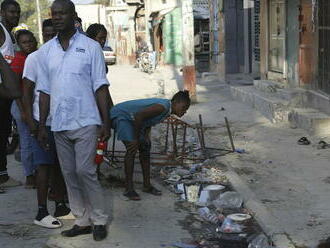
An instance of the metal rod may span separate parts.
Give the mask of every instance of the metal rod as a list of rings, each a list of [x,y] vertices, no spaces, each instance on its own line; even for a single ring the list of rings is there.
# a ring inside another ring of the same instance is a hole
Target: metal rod
[[[185,124],[183,127],[183,140],[182,149],[181,153],[184,154],[185,154],[186,138],[187,127]],[[182,160],[181,162],[183,166],[184,161],[184,157],[182,155]]]
[[[204,130],[203,125],[202,116],[203,115],[199,114],[199,120],[200,124],[201,134],[202,148],[205,149],[205,143]]]
[[[196,130],[197,132],[198,138],[200,145],[200,146],[202,150],[202,143],[200,131],[200,130],[199,126]],[[200,149],[196,149],[199,150],[200,150]]]
[[[177,154],[177,150],[176,137],[174,125],[175,124],[171,123],[172,136],[173,140],[173,152],[176,157]]]
[[[168,121],[166,124],[166,133],[165,142],[165,146],[164,153],[167,153],[168,145],[169,131],[169,127],[170,123]]]
[[[114,161],[114,156],[115,148],[116,136],[114,131],[112,146],[112,152],[111,165]]]
[[[226,125],[227,130],[231,145],[232,149],[232,152],[235,152],[235,148],[233,139],[232,134],[230,128],[229,122],[227,118],[228,117],[224,117]]]

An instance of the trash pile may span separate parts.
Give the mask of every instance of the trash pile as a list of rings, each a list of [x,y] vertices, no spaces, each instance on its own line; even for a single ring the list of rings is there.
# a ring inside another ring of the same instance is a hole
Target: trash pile
[[[206,232],[206,235],[200,234],[194,238],[198,240],[191,247],[202,248],[216,247],[221,248],[271,248],[268,238],[263,233],[251,214],[244,208],[244,202],[240,194],[232,190],[228,179],[223,170],[217,168],[217,160],[207,159],[203,163],[191,164],[187,164],[180,166],[166,166],[160,169],[160,175],[171,191],[178,195],[178,203],[182,203],[191,212],[190,221],[192,222],[191,226],[195,226],[200,229],[200,233]],[[190,244],[186,246],[169,246],[172,247],[190,247]]]

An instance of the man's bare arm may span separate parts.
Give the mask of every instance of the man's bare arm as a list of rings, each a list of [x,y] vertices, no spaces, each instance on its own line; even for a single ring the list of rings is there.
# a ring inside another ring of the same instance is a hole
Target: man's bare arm
[[[40,116],[39,126],[38,135],[38,140],[42,147],[47,150],[48,148],[49,150],[48,137],[48,136],[46,128],[46,121],[49,113],[50,107],[50,95],[47,94],[43,92],[40,92],[39,104]]]
[[[100,135],[101,140],[105,141],[109,139],[111,134],[110,131],[111,126],[110,119],[110,109],[113,105],[112,99],[109,92],[108,86],[104,85],[99,88],[96,92],[96,98],[98,107],[101,117],[103,124]]]
[[[26,121],[30,129],[31,135],[37,136],[37,126],[33,118],[33,101],[35,84],[34,82],[26,78],[24,78],[23,81],[23,98],[22,98]]]

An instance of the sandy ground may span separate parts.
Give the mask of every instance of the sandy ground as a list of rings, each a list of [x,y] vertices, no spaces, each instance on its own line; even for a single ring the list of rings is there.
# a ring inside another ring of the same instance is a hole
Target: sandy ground
[[[36,190],[27,190],[23,186],[9,189],[5,194],[0,194],[0,248],[24,247],[29,248],[51,247],[72,248],[76,247],[87,248],[95,247],[102,248],[114,247],[125,248],[154,248],[191,238],[190,234],[178,223],[186,217],[187,213],[177,210],[175,206],[176,199],[174,195],[160,185],[158,187],[163,190],[163,197],[156,197],[141,193],[141,185],[137,185],[137,189],[141,194],[143,201],[135,202],[128,201],[122,196],[123,188],[107,188],[104,193],[108,212],[110,216],[109,235],[105,241],[99,242],[94,242],[90,234],[78,238],[66,239],[61,237],[60,232],[73,225],[73,221],[64,221],[64,227],[56,230],[47,230],[34,225],[33,220],[36,213]],[[159,85],[155,77],[167,80],[176,87],[176,81],[171,69],[166,74],[168,78],[164,77],[161,73],[150,75],[141,72],[129,66],[110,66],[109,78],[111,85],[110,90],[115,104],[125,100],[162,95],[163,91],[159,92]],[[15,178],[24,181],[21,165],[14,160],[13,156],[9,156],[9,174]],[[53,203],[49,203],[50,213],[54,212]]]
[[[288,241],[296,247],[313,247],[321,240],[330,236],[330,175],[329,166],[330,150],[319,150],[312,144],[317,144],[321,137],[309,137],[305,131],[300,129],[292,129],[286,124],[272,124],[257,112],[241,103],[231,99],[228,85],[218,81],[199,82],[198,89],[198,104],[193,104],[184,120],[197,123],[198,114],[202,114],[204,122],[207,127],[206,136],[207,145],[214,147],[229,147],[229,142],[224,123],[224,116],[229,117],[236,147],[247,150],[245,154],[232,154],[219,158],[219,162],[228,165],[234,187],[241,193],[261,224],[269,234],[273,236],[280,248],[289,248]],[[85,239],[62,239],[58,233],[62,230],[50,231],[31,225],[35,212],[35,192],[26,190],[22,187],[17,187],[0,196],[0,247],[42,247],[47,243],[49,247],[93,247],[154,248],[167,243],[191,237],[178,223],[187,214],[177,212],[174,207],[175,199],[165,190],[164,196],[158,199],[142,195],[145,200],[140,203],[125,202],[121,195],[122,189],[117,188],[106,190],[106,200],[112,219],[109,238],[104,242],[95,244],[88,235]],[[179,71],[168,68],[151,75],[146,74],[128,66],[110,66],[109,77],[112,83],[110,90],[115,103],[126,100],[154,96],[169,96],[182,86]],[[23,180],[21,167],[10,158],[9,172],[15,177]],[[313,143],[309,146],[297,146],[297,140],[303,136],[308,136]],[[71,226],[71,222],[67,221],[65,227]],[[322,137],[329,142],[330,138]],[[280,237],[284,237],[283,243]]]

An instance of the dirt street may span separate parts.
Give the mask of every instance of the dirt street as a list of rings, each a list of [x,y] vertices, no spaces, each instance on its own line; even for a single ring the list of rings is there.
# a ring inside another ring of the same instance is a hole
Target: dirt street
[[[330,149],[318,150],[314,144],[317,144],[321,137],[310,137],[304,130],[292,129],[286,124],[272,124],[257,112],[241,103],[232,100],[228,84],[217,80],[200,81],[197,88],[198,96],[198,104],[193,104],[183,120],[195,124],[198,120],[198,115],[202,113],[206,131],[206,146],[219,147],[229,147],[229,141],[224,123],[224,116],[229,117],[236,148],[244,149],[245,153],[234,153],[218,158],[219,165],[226,167],[227,175],[235,189],[242,195],[246,207],[255,214],[257,220],[266,233],[272,237],[278,248],[301,247],[314,247],[322,240],[330,236],[329,167]],[[99,247],[146,248],[167,247],[174,242],[182,242],[192,239],[192,234],[187,231],[185,225],[189,219],[189,210],[177,207],[177,197],[162,186],[163,196],[159,198],[141,194],[143,200],[139,202],[126,201],[122,195],[122,188],[112,186],[105,189],[106,200],[111,219],[109,227],[109,236],[104,242],[96,243],[88,235],[82,238],[64,239],[59,234],[62,229],[53,231],[42,229],[32,224],[36,206],[36,198],[35,191],[20,187],[8,189],[6,193],[0,195],[0,247],[59,247],[63,248],[84,247]],[[109,66],[110,91],[115,103],[130,99],[149,97],[168,97],[182,87],[179,71],[166,68],[150,75],[141,72],[129,66]],[[10,155],[9,160],[9,171],[12,176],[23,181],[22,168]],[[296,141],[303,136],[308,136],[313,143],[308,146],[299,146]],[[73,221],[65,221],[65,228],[71,226]],[[329,142],[329,137],[321,138]]]

